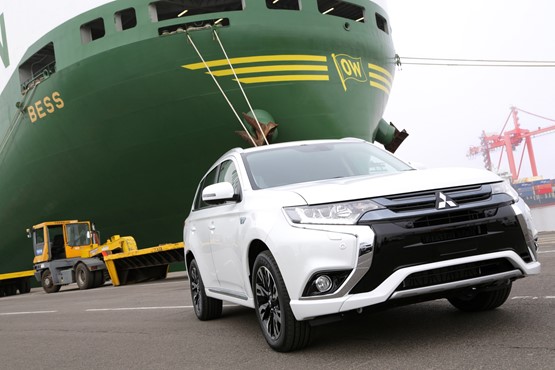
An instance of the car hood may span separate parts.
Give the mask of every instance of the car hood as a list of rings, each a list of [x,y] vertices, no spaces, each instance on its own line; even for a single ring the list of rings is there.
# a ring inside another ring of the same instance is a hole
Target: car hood
[[[308,204],[315,204],[335,202],[341,201],[415,192],[486,183],[497,182],[503,179],[491,172],[485,170],[468,168],[439,168],[437,169],[416,170],[377,176],[362,176],[350,178],[341,178],[288,186],[282,189],[295,192],[305,199]]]

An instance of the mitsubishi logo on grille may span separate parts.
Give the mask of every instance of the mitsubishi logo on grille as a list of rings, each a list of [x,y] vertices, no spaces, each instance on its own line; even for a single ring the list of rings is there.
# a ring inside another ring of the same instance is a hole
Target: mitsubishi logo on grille
[[[449,197],[442,192],[437,192],[436,195],[436,201],[435,205],[436,209],[438,209],[455,208],[459,206]]]

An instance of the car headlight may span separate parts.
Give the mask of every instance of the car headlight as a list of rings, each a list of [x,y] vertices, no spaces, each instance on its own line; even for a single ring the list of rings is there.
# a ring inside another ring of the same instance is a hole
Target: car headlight
[[[505,181],[491,184],[492,188],[492,194],[504,194],[502,193],[509,195],[516,203],[519,199],[519,195],[518,193],[511,185],[506,179]]]
[[[384,208],[371,200],[361,200],[356,201],[306,206],[284,207],[285,213],[293,223],[304,224],[334,224],[351,225],[356,223],[360,217],[366,212],[382,208]]]

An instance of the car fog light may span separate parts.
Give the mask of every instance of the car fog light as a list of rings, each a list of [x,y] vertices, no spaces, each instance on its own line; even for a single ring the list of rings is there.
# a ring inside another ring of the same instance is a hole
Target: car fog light
[[[319,292],[324,293],[330,290],[332,286],[332,281],[330,277],[326,275],[320,275],[315,281],[315,285]]]

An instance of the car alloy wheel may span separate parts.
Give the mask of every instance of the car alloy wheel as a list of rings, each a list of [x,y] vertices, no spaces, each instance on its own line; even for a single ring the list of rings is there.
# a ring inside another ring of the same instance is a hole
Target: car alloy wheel
[[[199,280],[198,269],[195,263],[191,263],[191,265],[188,273],[189,275],[191,294],[192,302],[195,312],[198,316],[201,309],[201,305],[199,291]]]
[[[278,266],[271,252],[266,250],[260,253],[256,258],[254,262],[252,274],[252,283],[255,308],[260,327],[268,344],[275,350],[281,352],[286,352],[300,349],[306,346],[310,338],[310,326],[307,321],[297,321],[292,311],[289,303],[290,299],[284,282]]]
[[[194,308],[195,313],[198,319],[202,320],[202,321],[214,319],[220,317],[222,313],[223,302],[221,300],[209,297],[206,294],[198,266],[194,258],[189,264],[188,273],[190,285],[192,303]]]
[[[268,335],[275,341],[280,336],[282,324],[281,319],[281,311],[279,301],[279,294],[273,277],[270,271],[263,265],[256,273],[256,297],[260,318]]]

